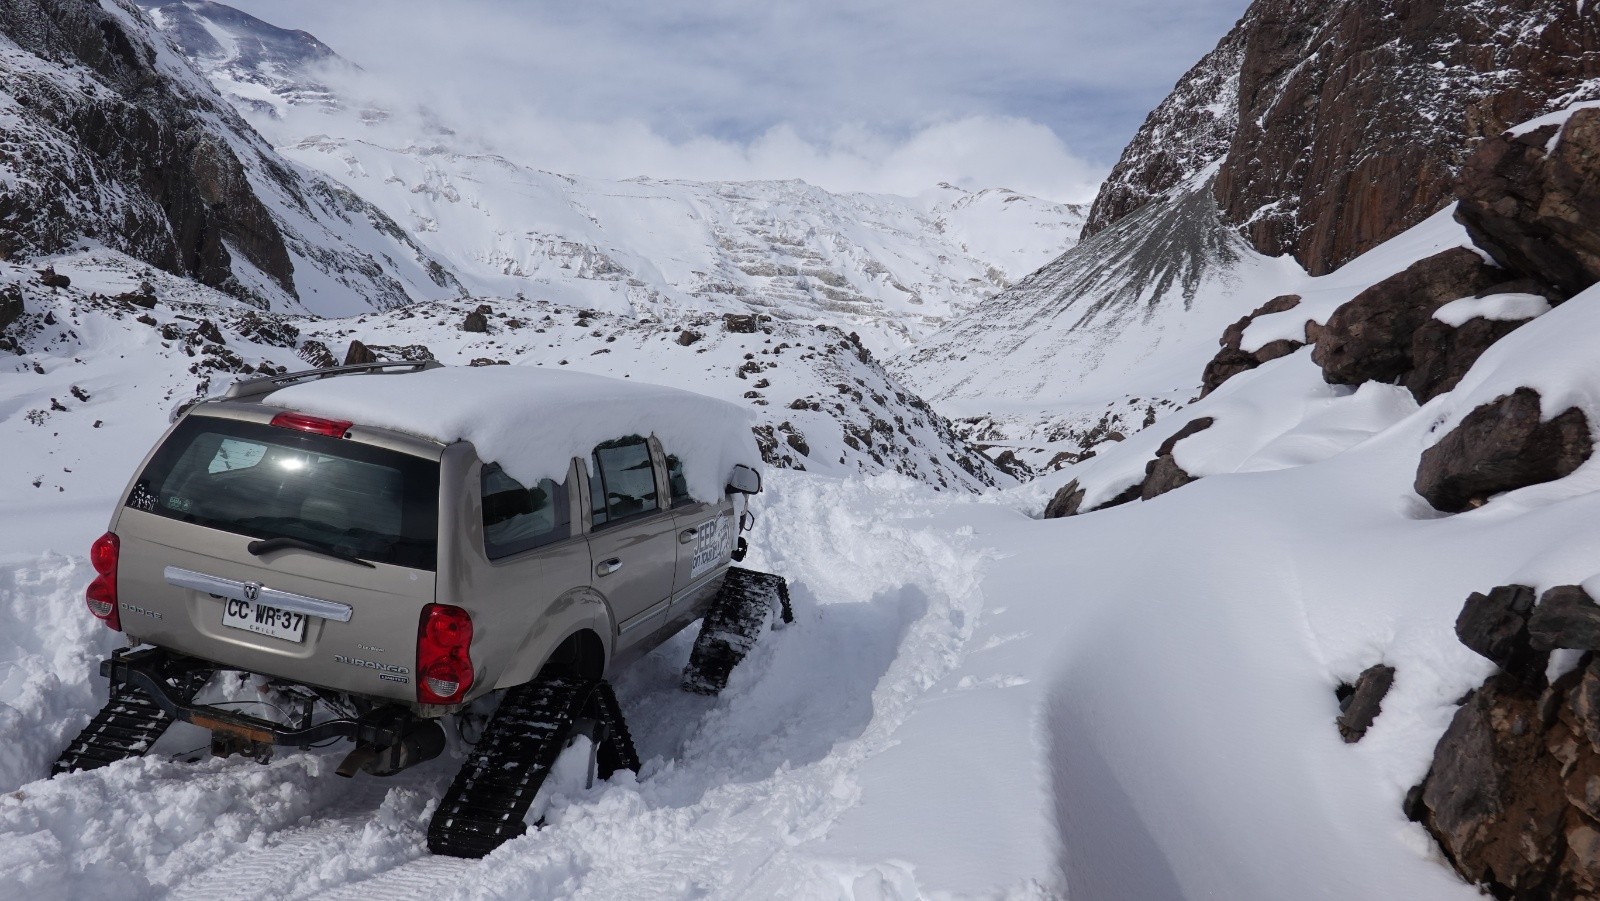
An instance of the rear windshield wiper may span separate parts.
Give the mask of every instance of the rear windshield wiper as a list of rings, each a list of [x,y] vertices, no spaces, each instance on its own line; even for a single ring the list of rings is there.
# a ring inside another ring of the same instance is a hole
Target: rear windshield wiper
[[[374,564],[338,550],[294,537],[281,536],[253,541],[246,546],[251,555],[260,556],[279,550],[294,549],[309,551],[371,568],[376,568]]]

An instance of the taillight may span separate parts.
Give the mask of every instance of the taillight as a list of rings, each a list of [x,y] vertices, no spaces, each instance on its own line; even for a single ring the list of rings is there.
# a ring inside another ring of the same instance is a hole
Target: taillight
[[[456,704],[464,697],[473,684],[473,667],[469,653],[473,630],[470,615],[463,609],[452,605],[428,604],[423,609],[419,626],[417,652],[417,700],[423,704]]]
[[[111,629],[121,631],[118,601],[117,572],[121,542],[116,534],[107,532],[94,542],[90,551],[90,561],[97,574],[86,590],[85,597],[88,608],[93,615],[101,620]]]
[[[273,426],[308,432],[334,437],[343,437],[352,426],[352,422],[326,419],[295,412],[283,412],[274,416],[270,423]]]

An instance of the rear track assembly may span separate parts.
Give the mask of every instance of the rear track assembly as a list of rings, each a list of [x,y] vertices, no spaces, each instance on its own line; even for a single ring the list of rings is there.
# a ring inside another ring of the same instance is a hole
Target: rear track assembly
[[[428,844],[433,853],[478,859],[526,831],[525,818],[540,787],[580,721],[594,723],[600,777],[607,778],[618,769],[638,769],[637,755],[610,685],[604,681],[559,677],[538,679],[508,691],[483,734],[445,794],[428,828]]]
[[[99,768],[120,760],[143,756],[174,720],[141,689],[128,683],[112,682],[108,701],[53,764],[52,775]],[[177,692],[187,700],[192,698],[211,676],[211,670],[191,670],[176,677]]]

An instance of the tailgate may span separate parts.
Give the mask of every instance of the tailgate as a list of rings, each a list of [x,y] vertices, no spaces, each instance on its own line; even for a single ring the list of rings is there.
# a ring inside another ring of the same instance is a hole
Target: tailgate
[[[247,550],[252,537],[197,525],[129,508],[123,510],[117,528],[122,540],[118,582],[123,626],[129,637],[234,668],[343,691],[413,703],[416,698],[413,669],[418,625],[422,607],[435,599],[435,572],[382,563],[366,566],[296,549],[277,550],[257,558]]]

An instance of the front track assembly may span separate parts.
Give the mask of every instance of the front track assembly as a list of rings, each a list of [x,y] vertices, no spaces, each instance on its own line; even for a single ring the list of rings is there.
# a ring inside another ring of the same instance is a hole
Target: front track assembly
[[[715,696],[723,690],[734,667],[743,660],[775,614],[784,623],[793,623],[793,615],[786,582],[781,576],[730,566],[723,585],[705,617],[683,677],[682,688],[697,693]]]

